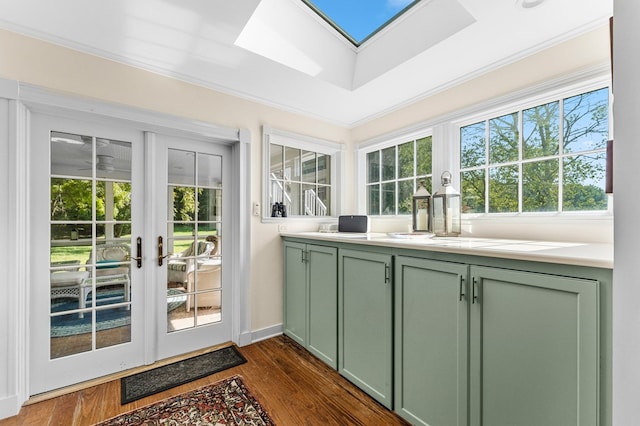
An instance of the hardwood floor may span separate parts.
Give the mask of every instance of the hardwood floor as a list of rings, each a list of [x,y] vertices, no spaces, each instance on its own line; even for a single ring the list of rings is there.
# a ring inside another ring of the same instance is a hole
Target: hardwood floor
[[[388,426],[409,424],[380,405],[360,390],[287,337],[279,336],[238,349],[249,361],[242,365],[128,404],[120,405],[120,381],[116,380],[36,403],[25,405],[17,416],[0,421],[0,426],[29,425],[89,425],[148,404],[215,382],[236,374],[242,375],[249,389],[265,408],[276,424],[281,426],[298,425],[383,425]]]

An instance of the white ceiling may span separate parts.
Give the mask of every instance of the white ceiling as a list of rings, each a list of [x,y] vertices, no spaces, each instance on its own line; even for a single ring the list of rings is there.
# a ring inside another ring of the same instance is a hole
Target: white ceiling
[[[231,94],[346,126],[354,126],[461,82],[606,24],[613,12],[612,0],[547,0],[533,8],[522,7],[522,2],[536,4],[538,0],[424,0],[357,49],[299,0],[0,0],[0,27]]]

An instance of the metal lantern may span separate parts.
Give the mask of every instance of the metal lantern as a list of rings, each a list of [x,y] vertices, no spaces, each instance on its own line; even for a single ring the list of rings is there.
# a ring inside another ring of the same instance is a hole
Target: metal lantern
[[[442,186],[432,197],[433,210],[432,215],[432,225],[433,233],[437,236],[459,236],[461,233],[461,195],[451,185],[452,176],[449,171],[445,171],[441,176],[441,182]]]
[[[421,181],[418,189],[412,197],[412,228],[414,232],[431,232],[431,196],[424,185],[424,181]]]

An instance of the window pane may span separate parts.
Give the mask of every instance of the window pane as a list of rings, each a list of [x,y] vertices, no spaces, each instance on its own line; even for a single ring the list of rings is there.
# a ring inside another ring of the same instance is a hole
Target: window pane
[[[558,101],[528,109],[523,111],[523,158],[528,159],[549,156],[558,154],[559,150],[559,103]]]
[[[91,237],[91,224],[84,228],[84,225],[78,224],[54,225],[52,223],[51,228],[50,256],[51,266],[58,267],[62,267],[62,270],[79,270],[81,264],[85,264],[90,257],[91,249],[90,242],[88,241]]]
[[[204,221],[213,222],[221,220],[222,212],[222,190],[199,188],[198,191],[198,221]]]
[[[414,141],[402,144],[398,146],[398,178],[404,178],[411,177],[415,176],[414,171]]]
[[[222,184],[222,157],[218,155],[214,155],[198,153],[198,175],[197,184],[201,186],[220,187]]]
[[[317,154],[317,183],[322,184],[331,184],[331,158],[329,155],[321,154]]]
[[[96,181],[96,219],[111,221],[115,220],[120,221],[131,221],[131,184],[129,183],[106,181]]]
[[[305,150],[284,145],[269,144],[270,158],[268,182],[269,188],[269,216],[274,215],[275,203],[283,203],[287,216],[318,216],[331,215],[330,207],[331,187],[331,155]],[[278,218],[282,213],[279,207],[276,211],[280,211]]]
[[[302,214],[309,216],[318,216],[318,199],[315,185],[303,184],[302,187],[302,195],[303,207]]]
[[[461,181],[462,189],[461,193],[462,201],[462,213],[485,213],[485,174],[484,170],[474,170],[461,173]]]
[[[317,187],[317,216],[327,216],[331,215],[331,186],[323,186],[321,185]]]
[[[396,177],[395,164],[396,166],[395,151],[395,146],[382,150],[382,179],[383,181],[395,179]]]
[[[302,159],[302,182],[312,183],[316,183],[316,152],[305,151],[301,151]]]
[[[170,184],[194,185],[195,181],[195,177],[193,172],[195,169],[195,152],[168,149],[168,174],[169,172],[168,180]]]
[[[97,178],[131,180],[131,158],[132,148],[130,142],[123,142],[105,139],[106,138],[96,138],[96,174]]]
[[[51,178],[51,186],[50,190],[51,202],[51,220],[77,221],[78,220],[92,220],[92,181],[90,180]]]
[[[367,183],[379,182],[380,176],[380,151],[375,151],[367,154]]]
[[[373,215],[380,215],[380,192],[379,185],[367,185],[367,210],[368,214]]]
[[[396,186],[395,182],[391,182],[387,183],[382,183],[382,215],[395,215],[396,211],[395,186]]]
[[[284,202],[284,188],[285,182],[281,180],[271,179],[270,182],[270,206],[277,202]]]
[[[564,100],[564,138],[563,145],[565,153],[585,151],[604,148],[609,137],[608,108],[608,88],[598,90],[572,97]]]
[[[518,124],[518,113],[513,113],[489,120],[489,141],[490,164],[495,164],[508,162],[518,160],[518,141],[519,137]]]
[[[286,182],[285,185],[285,189],[284,198],[283,202],[286,208],[287,216],[298,215],[304,214],[302,210],[301,203],[301,183],[296,183]]]
[[[193,187],[177,187],[169,186],[169,203],[174,206],[169,212],[169,220],[176,221],[195,221],[195,207],[196,203],[195,190]]]
[[[415,192],[414,187],[414,180],[413,179],[409,180],[398,181],[398,214],[412,214],[412,197]]]
[[[485,131],[486,129],[485,122],[478,123],[463,127],[460,129],[461,149],[461,155],[460,159],[461,169],[477,166],[484,165],[486,160],[486,154]]]
[[[581,155],[565,158],[563,161],[563,177],[564,181],[563,190],[563,211],[569,211],[600,210],[607,210],[607,196],[604,190],[605,186],[605,153],[597,153],[589,155]]]
[[[416,160],[417,166],[417,170],[416,175],[419,176],[428,175],[432,174],[432,137],[428,136],[417,140],[416,143],[417,156]]]
[[[51,175],[59,175],[81,177],[91,178],[93,174],[93,160],[92,162],[93,138],[90,136],[80,135],[51,131]]]
[[[289,147],[285,147],[284,150],[285,155],[284,174],[286,180],[300,181],[301,176],[300,175],[301,172],[300,167],[300,149],[293,148]]]
[[[558,177],[559,169],[559,162],[557,158],[550,160],[523,164],[523,212],[533,212],[558,211],[558,197],[559,181]]]
[[[276,178],[283,179],[283,146],[274,144],[270,144],[269,151],[270,149],[270,169],[271,179]]]
[[[500,212],[518,212],[518,167],[515,165],[509,166],[490,168],[489,195],[489,212],[493,213]]]

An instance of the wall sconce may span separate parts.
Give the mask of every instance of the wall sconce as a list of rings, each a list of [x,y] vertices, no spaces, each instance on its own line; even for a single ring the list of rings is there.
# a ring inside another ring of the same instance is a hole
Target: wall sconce
[[[433,210],[433,215],[432,219],[433,227],[433,233],[437,236],[459,236],[461,233],[461,198],[460,193],[451,186],[452,174],[448,171],[444,171],[441,176],[441,181],[442,187],[432,196]]]
[[[424,181],[421,181],[418,189],[412,197],[412,228],[414,232],[431,232],[432,225],[431,220],[431,196],[424,185]]]

